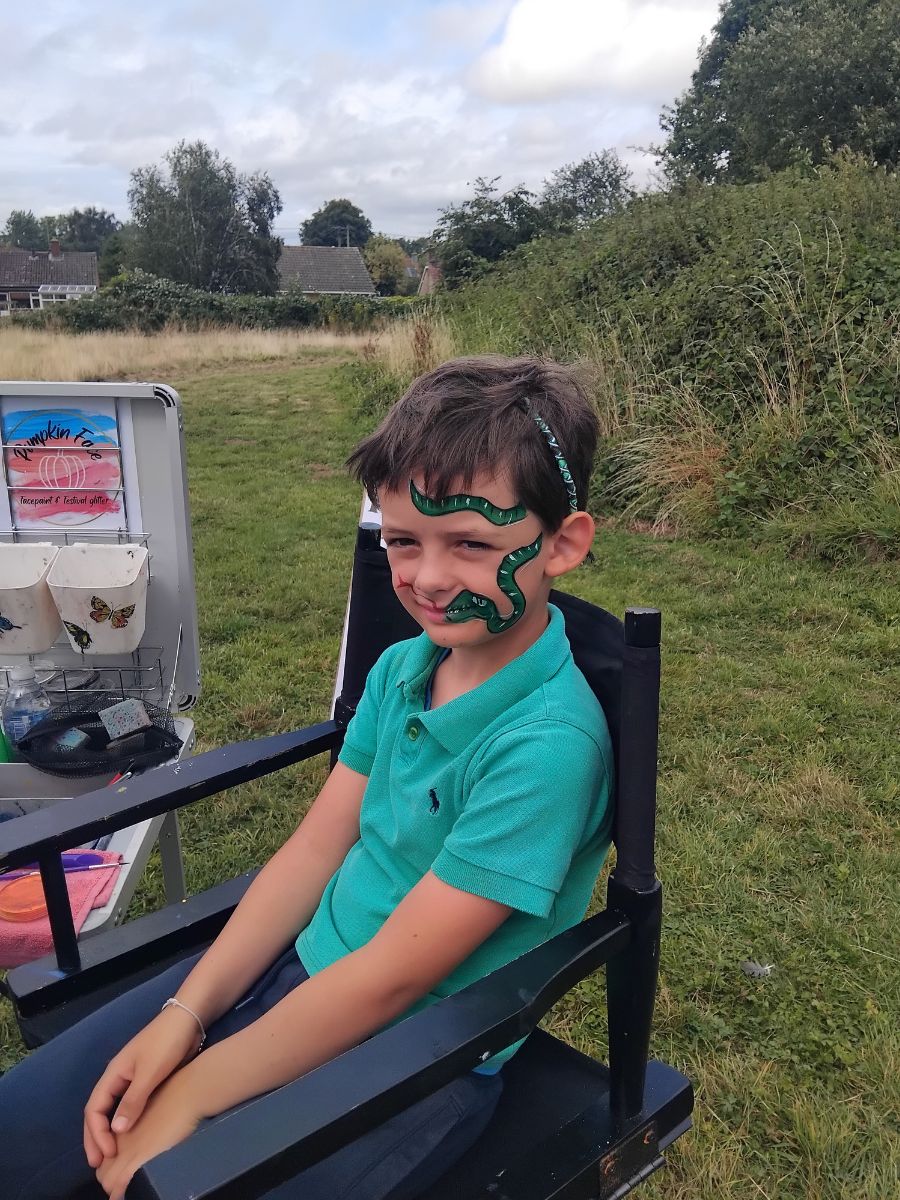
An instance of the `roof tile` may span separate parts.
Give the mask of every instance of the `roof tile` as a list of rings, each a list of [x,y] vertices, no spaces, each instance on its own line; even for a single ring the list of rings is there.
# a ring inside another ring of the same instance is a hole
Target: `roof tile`
[[[284,246],[278,264],[278,269],[282,288],[299,287],[303,292],[318,293],[336,293],[375,294],[376,290],[359,249],[354,247]]]
[[[0,249],[0,287],[36,287],[42,284],[78,284],[99,286],[96,252],[64,252],[56,258],[51,258],[48,252],[37,252],[33,254],[26,250],[16,249]]]

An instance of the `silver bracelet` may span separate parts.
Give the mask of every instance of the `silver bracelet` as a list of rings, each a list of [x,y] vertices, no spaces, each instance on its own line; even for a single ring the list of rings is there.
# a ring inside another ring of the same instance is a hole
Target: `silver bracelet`
[[[198,1049],[198,1053],[202,1049],[206,1039],[206,1032],[203,1024],[198,1014],[175,997],[170,997],[164,1003],[160,1011],[164,1011],[169,1007],[177,1007],[182,1009],[194,1017],[200,1029],[201,1035],[201,1040]]]

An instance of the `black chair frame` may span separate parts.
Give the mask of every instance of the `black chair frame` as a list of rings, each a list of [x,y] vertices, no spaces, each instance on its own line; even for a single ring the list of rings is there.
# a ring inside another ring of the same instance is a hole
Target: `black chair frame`
[[[574,597],[555,592],[552,598],[563,610],[574,655],[603,701],[617,753],[616,866],[607,886],[607,908],[474,984],[383,1032],[274,1093],[267,1094],[145,1165],[130,1184],[127,1197],[150,1200],[251,1200],[351,1141],[521,1037],[531,1036],[504,1068],[504,1093],[494,1119],[472,1152],[428,1193],[435,1200],[490,1197],[494,1200],[618,1200],[663,1163],[662,1151],[690,1127],[693,1098],[690,1081],[670,1067],[647,1059],[659,960],[662,903],[654,859],[661,614],[651,609],[628,609],[624,623]],[[3,984],[27,1046],[39,1046],[108,1000],[214,940],[256,873],[251,872],[79,944],[73,927],[60,851],[188,804],[324,752],[335,757],[371,666],[387,644],[419,631],[394,597],[377,526],[359,528],[354,561],[342,690],[332,720],[301,730],[231,745],[149,771],[118,790],[103,789],[5,823],[0,832],[0,871],[39,861],[56,953],[11,970]],[[535,1026],[566,990],[606,965],[609,1068],[577,1052]]]

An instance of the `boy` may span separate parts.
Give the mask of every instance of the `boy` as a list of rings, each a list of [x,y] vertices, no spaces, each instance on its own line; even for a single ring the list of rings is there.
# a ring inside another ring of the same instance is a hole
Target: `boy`
[[[0,1113],[5,1131],[0,1170],[10,1200],[66,1196],[95,1177],[111,1200],[119,1200],[137,1167],[224,1112],[307,1072],[425,1004],[453,992],[582,919],[609,841],[611,750],[603,712],[571,658],[560,612],[547,603],[553,581],[582,562],[590,548],[595,524],[584,509],[597,434],[595,414],[566,370],[535,360],[479,358],[454,361],[419,379],[348,462],[379,507],[395,593],[425,632],[388,649],[373,669],[335,768],[300,827],[260,873],[218,939],[205,954],[140,987],[40,1050],[0,1082]],[[510,1049],[274,1191],[270,1197],[413,1197],[422,1194],[478,1137],[496,1106]],[[110,1062],[94,1088],[97,1061]]]

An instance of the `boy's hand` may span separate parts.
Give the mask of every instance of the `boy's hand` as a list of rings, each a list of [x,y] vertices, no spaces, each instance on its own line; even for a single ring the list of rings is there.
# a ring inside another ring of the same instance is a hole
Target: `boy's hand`
[[[156,1089],[146,1104],[140,1117],[127,1133],[116,1134],[117,1151],[113,1157],[104,1157],[96,1171],[97,1180],[111,1200],[124,1200],[125,1192],[134,1174],[143,1164],[190,1136],[201,1122],[202,1114],[192,1100],[190,1083],[186,1073],[179,1072]]]
[[[97,1169],[105,1159],[117,1155],[117,1136],[131,1129],[144,1111],[151,1094],[197,1051],[201,1037],[193,1016],[177,1008],[168,1008],[142,1030],[112,1059],[90,1095],[84,1111],[83,1141],[88,1164]],[[110,1115],[115,1107],[116,1111],[111,1126]]]

